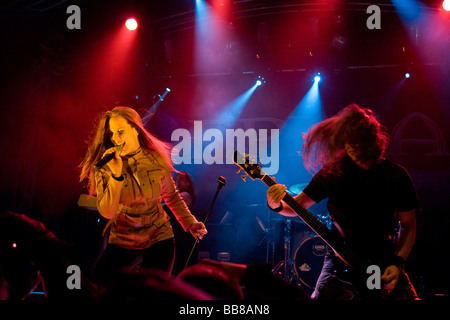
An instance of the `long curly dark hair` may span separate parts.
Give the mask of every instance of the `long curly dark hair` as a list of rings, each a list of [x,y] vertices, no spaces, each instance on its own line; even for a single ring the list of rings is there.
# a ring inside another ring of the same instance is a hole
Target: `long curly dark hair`
[[[388,142],[388,135],[385,133],[384,128],[376,118],[372,110],[361,107],[355,104],[350,104],[344,108],[337,114],[311,127],[306,134],[303,134],[302,158],[306,169],[312,173],[323,167],[327,170],[335,172],[339,172],[342,168],[343,159],[346,157],[345,144],[358,145],[359,157],[362,161],[378,161],[383,155],[386,149]]]

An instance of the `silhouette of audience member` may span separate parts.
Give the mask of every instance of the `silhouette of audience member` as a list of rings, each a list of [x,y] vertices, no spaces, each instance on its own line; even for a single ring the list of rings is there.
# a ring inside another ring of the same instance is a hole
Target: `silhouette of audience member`
[[[24,299],[41,283],[47,297],[53,299],[75,298],[80,299],[93,299],[97,296],[96,286],[94,282],[84,256],[79,249],[59,239],[40,222],[22,214],[8,212],[0,214],[0,293],[2,298],[12,300]],[[71,289],[66,282],[71,275],[67,268],[71,265],[79,266],[81,272],[80,277],[81,284],[79,289]]]
[[[101,299],[108,300],[144,300],[148,301],[157,300],[162,300],[176,302],[187,300],[215,300],[216,298],[204,291],[182,280],[172,276],[166,271],[158,269],[142,269],[139,273],[127,271],[120,272],[104,293],[102,294]]]
[[[199,288],[215,297],[216,299],[223,300],[244,300],[244,295],[236,276],[219,265],[215,265],[211,263],[205,263],[203,260],[203,263],[195,264],[185,269],[178,274],[178,278],[179,278],[192,285]]]
[[[310,297],[303,288],[293,285],[272,273],[270,264],[248,265],[225,262],[219,262],[207,259],[185,269],[176,278],[163,270],[143,269],[138,273],[121,271],[109,287],[97,287],[92,272],[80,250],[58,238],[40,222],[22,214],[8,212],[0,214],[0,300],[18,300],[27,298],[41,281],[47,299],[121,300],[168,299],[172,301],[193,300],[306,300]],[[67,271],[70,264],[80,267],[81,284],[79,289],[70,289],[67,283],[71,273]]]
[[[0,214],[0,300],[15,300],[26,299],[35,288],[41,283],[45,293],[45,297],[53,300],[58,299],[63,300],[83,299],[87,300],[110,299],[116,300],[120,299],[135,300],[152,298],[156,299],[187,300],[211,300],[215,298],[193,286],[173,277],[168,273],[161,270],[149,269],[138,272],[121,272],[115,279],[110,287],[97,287],[91,270],[81,252],[75,247],[58,238],[40,222],[22,214],[8,212]],[[80,269],[81,283],[78,289],[70,289],[66,283],[71,275],[67,268],[71,265],[77,265]]]
[[[179,273],[178,277],[214,296],[219,299],[242,300],[310,300],[309,294],[301,287],[293,285],[284,279],[272,273],[270,264],[247,265],[227,262],[219,262],[212,260],[204,259],[197,264],[189,267]]]

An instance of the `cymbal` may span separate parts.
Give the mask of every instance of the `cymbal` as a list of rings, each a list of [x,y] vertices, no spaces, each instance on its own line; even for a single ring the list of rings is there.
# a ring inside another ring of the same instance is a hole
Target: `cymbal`
[[[308,184],[309,183],[303,183],[299,184],[296,184],[290,187],[289,190],[291,192],[296,195],[300,194],[303,190]]]

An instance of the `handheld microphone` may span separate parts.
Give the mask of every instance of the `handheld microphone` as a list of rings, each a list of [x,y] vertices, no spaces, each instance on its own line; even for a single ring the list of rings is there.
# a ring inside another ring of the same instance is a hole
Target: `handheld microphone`
[[[95,163],[94,168],[95,169],[97,170],[101,168],[110,161],[115,158],[115,152],[111,152],[113,153],[108,154],[99,160]],[[122,150],[122,146],[116,146],[115,148],[119,153],[120,154]]]

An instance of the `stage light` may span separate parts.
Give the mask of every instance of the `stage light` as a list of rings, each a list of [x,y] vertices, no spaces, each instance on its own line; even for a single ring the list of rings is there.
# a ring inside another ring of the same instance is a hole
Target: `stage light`
[[[137,29],[138,25],[136,20],[132,18],[131,18],[126,21],[125,25],[128,30],[132,31]]]
[[[450,11],[450,0],[444,0],[442,4],[443,9],[447,11]]]
[[[264,77],[260,76],[258,76],[258,79],[257,79],[255,84],[256,86],[260,86],[265,83],[267,82],[265,81]]]
[[[163,96],[160,96],[161,101],[165,100],[164,99],[171,90],[168,88],[166,88],[166,91],[161,95]]]
[[[319,73],[317,73],[314,77],[314,82],[318,83],[319,81],[320,83],[321,78],[321,74]]]
[[[405,76],[405,78],[410,78],[411,74],[410,76],[410,73],[406,73]]]

